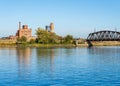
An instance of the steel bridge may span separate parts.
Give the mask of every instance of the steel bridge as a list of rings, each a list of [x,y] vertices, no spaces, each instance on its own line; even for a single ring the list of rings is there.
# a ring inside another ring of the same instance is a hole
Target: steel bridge
[[[120,41],[120,32],[115,31],[111,31],[107,30],[109,31],[100,31],[92,33],[91,32],[87,38],[87,41]]]

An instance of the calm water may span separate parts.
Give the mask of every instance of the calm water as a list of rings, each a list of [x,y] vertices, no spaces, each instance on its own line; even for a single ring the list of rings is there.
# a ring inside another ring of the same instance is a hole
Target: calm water
[[[120,86],[120,47],[95,47],[93,48],[63,48],[49,49],[29,48],[0,48],[0,86],[116,86]]]

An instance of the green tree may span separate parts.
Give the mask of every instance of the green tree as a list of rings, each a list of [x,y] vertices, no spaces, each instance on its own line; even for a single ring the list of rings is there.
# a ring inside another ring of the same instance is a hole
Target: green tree
[[[28,43],[33,44],[35,43],[35,39],[30,39],[30,42]]]
[[[59,36],[54,33],[49,32],[41,28],[38,28],[36,31],[37,39],[37,43],[48,44],[52,44],[59,43]]]
[[[17,40],[17,42],[20,43],[26,43],[27,42],[27,38],[24,36],[20,37],[22,38],[18,37]]]
[[[22,35],[21,40],[23,43],[27,42],[27,39],[24,35],[23,37]]]
[[[71,43],[69,44],[73,43],[73,36],[72,35],[68,35],[64,37],[64,43]]]
[[[60,43],[59,36],[57,34],[53,33],[49,33],[49,43],[51,43],[56,44],[57,42],[57,44]]]
[[[48,42],[49,35],[47,31],[41,28],[38,28],[36,31],[37,38],[37,42],[40,43],[47,44]]]

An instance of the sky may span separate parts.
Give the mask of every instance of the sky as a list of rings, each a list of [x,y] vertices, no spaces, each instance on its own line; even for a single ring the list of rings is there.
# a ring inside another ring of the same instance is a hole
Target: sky
[[[103,30],[115,30],[116,27],[117,31],[120,31],[120,0],[0,0],[0,37],[8,36],[11,35],[15,35],[15,34],[18,29],[18,24],[19,20],[23,25],[26,24],[31,28],[32,28],[32,34],[35,35],[35,32],[39,26],[40,27],[45,28],[45,26],[50,24],[52,21],[55,25],[55,30],[56,34],[63,36],[70,34],[77,38],[87,38],[87,37],[91,32]]]

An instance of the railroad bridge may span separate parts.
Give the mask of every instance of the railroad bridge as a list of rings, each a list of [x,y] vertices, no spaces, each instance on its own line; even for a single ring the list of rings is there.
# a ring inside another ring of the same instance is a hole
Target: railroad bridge
[[[106,31],[100,31],[92,33],[91,32],[87,38],[87,41],[120,41],[120,32],[114,31],[104,30]]]

